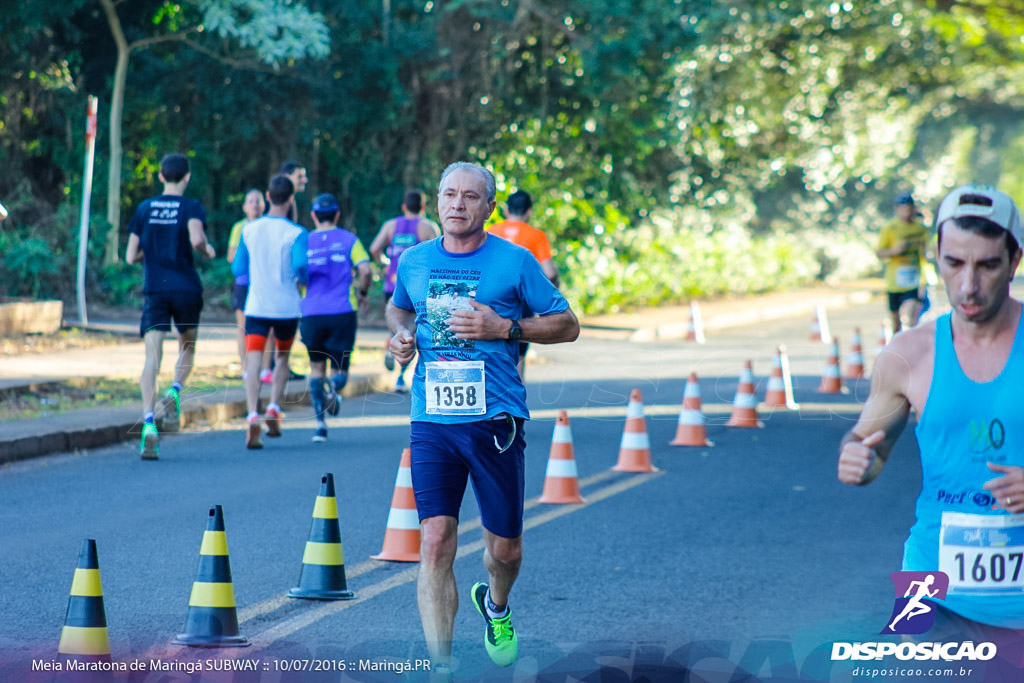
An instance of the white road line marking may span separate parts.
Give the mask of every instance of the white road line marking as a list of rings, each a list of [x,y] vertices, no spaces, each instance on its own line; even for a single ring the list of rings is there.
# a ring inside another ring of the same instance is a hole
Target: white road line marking
[[[302,614],[292,617],[261,632],[250,638],[254,650],[265,649],[279,639],[284,638],[324,618],[363,603],[392,589],[415,581],[419,570],[419,566],[412,566],[377,583],[360,588],[354,600],[328,603],[316,607]],[[586,502],[582,504],[560,506],[524,520],[524,531],[531,529],[582,509],[662,475],[664,472],[638,474],[594,492],[588,493]],[[483,538],[462,546],[457,551],[457,560],[484,549]]]

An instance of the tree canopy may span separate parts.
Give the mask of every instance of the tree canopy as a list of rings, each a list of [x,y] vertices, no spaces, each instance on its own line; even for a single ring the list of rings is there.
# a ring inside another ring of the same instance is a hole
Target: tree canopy
[[[532,192],[537,226],[549,232],[569,297],[590,311],[798,283],[848,268],[871,267],[870,233],[889,212],[893,193],[912,190],[928,206],[953,185],[972,180],[991,181],[1024,200],[1024,140],[1021,129],[1024,10],[1011,0],[790,0],[672,1],[462,0],[187,0],[70,0],[60,3],[17,3],[0,17],[0,199],[13,213],[0,231],[0,289],[11,295],[70,296],[87,95],[100,96],[99,151],[111,137],[110,114],[119,53],[106,10],[115,7],[127,45],[137,45],[125,76],[121,192],[115,203],[121,217],[94,215],[93,262],[100,266],[107,232],[123,246],[128,213],[156,189],[155,172],[163,153],[182,150],[193,160],[191,195],[205,202],[212,241],[222,247],[248,188],[263,188],[284,160],[296,159],[307,167],[311,184],[298,204],[303,217],[315,192],[337,195],[345,224],[368,242],[382,222],[396,213],[405,187],[423,187],[430,198],[442,167],[458,159],[478,160],[495,170],[501,200],[516,188]],[[117,301],[139,289],[137,271],[93,267],[93,289]],[[96,197],[112,197],[112,154],[97,154]],[[227,287],[226,267],[218,263],[204,276],[208,286]]]

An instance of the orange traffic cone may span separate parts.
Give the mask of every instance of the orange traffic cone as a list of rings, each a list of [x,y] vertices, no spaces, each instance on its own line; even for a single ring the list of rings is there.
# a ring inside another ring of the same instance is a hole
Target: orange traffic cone
[[[634,389],[631,393],[627,411],[627,417],[621,442],[618,463],[612,469],[616,471],[639,472],[653,472],[658,470],[651,463],[650,443],[647,431],[643,408],[642,395],[639,390]]]
[[[686,340],[691,340],[701,344],[705,343],[705,338],[699,303],[693,300],[689,305],[690,315],[690,319],[687,333]]]
[[[891,327],[889,321],[883,321],[880,326],[879,334],[877,338],[877,345],[876,356],[888,344],[891,339],[892,334],[891,331]]]
[[[752,370],[752,363],[748,359],[740,376],[738,388],[734,400],[734,406],[730,419],[727,423],[727,426],[750,428],[765,426],[758,419],[756,407],[757,401],[755,396],[754,381]]]
[[[235,598],[230,567],[222,507],[217,504],[210,509],[208,523],[200,549],[200,560],[196,578],[193,584],[184,632],[172,640],[173,644],[197,647],[245,647],[251,644],[239,631]]]
[[[348,589],[344,565],[344,556],[337,510],[337,503],[332,473],[325,473],[321,480],[322,486],[315,502],[312,521],[307,542],[304,551],[298,586],[292,588],[287,595],[292,598],[328,600],[345,600],[355,598],[354,593]]]
[[[819,341],[826,343],[831,342],[831,336],[826,309],[824,304],[818,304],[813,317],[811,326],[810,339],[814,341]]]
[[[676,437],[669,445],[680,446],[713,446],[712,442],[707,439],[705,419],[701,411],[702,404],[698,379],[695,372],[691,372],[685,386],[682,407],[678,420]]]
[[[371,559],[406,562],[420,562],[420,528],[411,477],[411,451],[407,448],[403,450],[397,476],[382,549],[378,555],[371,556]]]
[[[85,539],[80,552],[78,564],[73,577],[65,620],[58,647],[58,654],[85,662],[111,660],[111,655],[95,539]]]
[[[859,379],[865,377],[864,368],[864,360],[861,341],[861,335],[860,328],[854,328],[853,337],[851,345],[851,351],[848,357],[849,361],[846,372],[845,377],[849,379]]]
[[[822,376],[821,382],[818,389],[818,393],[841,393],[843,389],[839,365],[839,343],[838,339],[834,338],[827,363]]]
[[[571,428],[566,411],[561,410],[554,428],[544,487],[538,502],[552,504],[571,504],[584,502],[580,492],[577,467],[575,461]]]
[[[777,349],[777,354],[773,359],[771,373],[768,381],[764,404],[770,407],[782,407],[790,409],[799,409],[799,405],[794,401],[792,382],[785,346],[781,345]]]

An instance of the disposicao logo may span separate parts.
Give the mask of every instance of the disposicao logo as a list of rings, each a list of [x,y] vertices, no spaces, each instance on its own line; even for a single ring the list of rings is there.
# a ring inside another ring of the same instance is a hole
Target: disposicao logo
[[[949,579],[945,573],[938,571],[924,572],[896,571],[890,575],[896,594],[895,604],[887,626],[879,633],[884,634],[924,634],[934,625],[936,600],[944,600],[948,589]]]
[[[892,613],[886,626],[880,633],[886,635],[918,635],[927,632],[934,624],[936,614],[937,600],[945,600],[949,582],[948,576],[941,571],[920,572],[898,571],[890,574],[896,597]],[[997,647],[992,642],[956,642],[833,642],[831,661],[852,660],[878,660],[893,655],[899,660],[988,661],[997,655]]]

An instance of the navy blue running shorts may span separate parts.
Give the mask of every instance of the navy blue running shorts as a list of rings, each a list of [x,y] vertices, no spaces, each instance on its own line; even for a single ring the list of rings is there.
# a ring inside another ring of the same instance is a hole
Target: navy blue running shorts
[[[156,292],[145,295],[140,327],[140,336],[144,337],[148,331],[170,332],[172,319],[179,333],[198,327],[203,303],[202,292]]]
[[[248,285],[244,285],[234,284],[232,290],[231,299],[232,309],[238,311],[244,311],[246,301],[248,292]]]
[[[330,360],[334,366],[344,372],[348,372],[357,329],[357,312],[333,315],[315,315],[301,318],[300,329],[302,341],[307,348],[310,362],[326,362]]]
[[[410,443],[412,483],[420,521],[435,516],[458,517],[467,482],[471,476],[483,527],[495,535],[506,538],[516,538],[522,535],[525,491],[524,464],[525,439],[522,418],[514,418],[515,434],[513,439],[511,423],[503,415],[498,417],[470,423],[444,424],[416,421],[411,423]],[[494,441],[505,447],[511,439],[511,445],[501,453]]]

